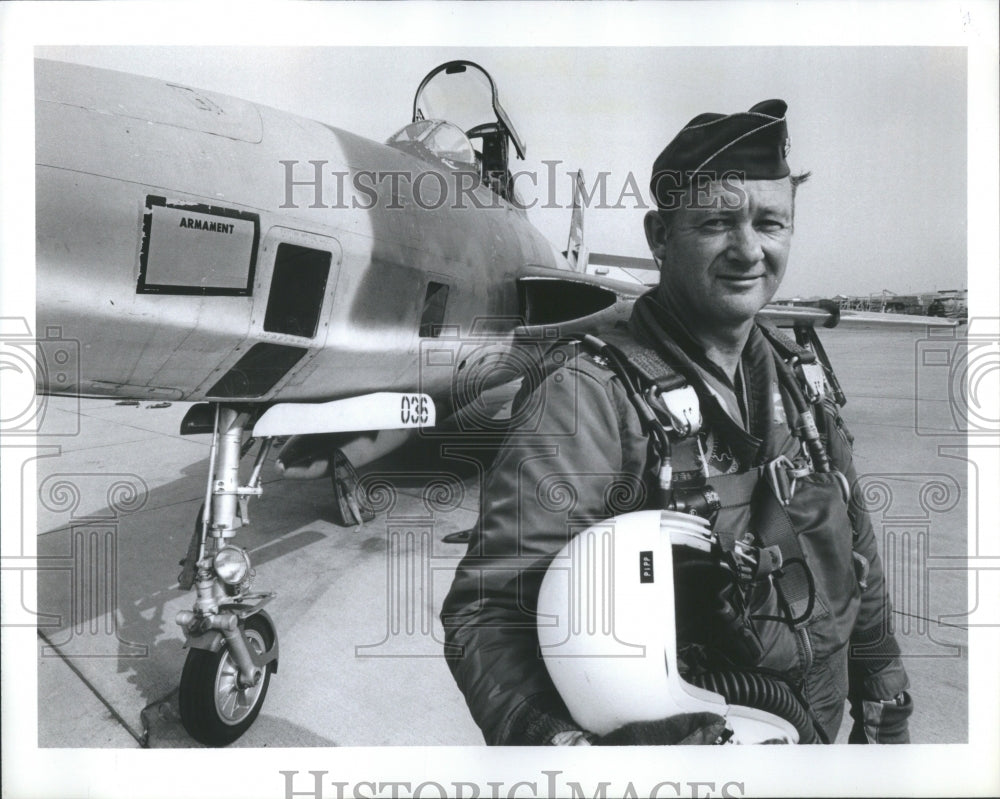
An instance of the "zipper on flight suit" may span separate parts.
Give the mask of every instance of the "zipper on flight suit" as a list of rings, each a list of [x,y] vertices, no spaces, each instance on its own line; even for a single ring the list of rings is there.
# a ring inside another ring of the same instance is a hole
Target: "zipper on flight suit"
[[[803,662],[803,680],[811,667],[813,660],[813,651],[806,627],[798,627],[795,631],[800,657]]]

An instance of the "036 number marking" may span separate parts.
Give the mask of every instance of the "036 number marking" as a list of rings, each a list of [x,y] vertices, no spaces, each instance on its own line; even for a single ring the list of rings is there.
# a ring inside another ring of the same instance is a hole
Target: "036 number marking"
[[[427,397],[420,395],[404,395],[401,399],[400,412],[401,422],[405,425],[422,425],[427,423],[429,419],[429,414],[427,406]]]

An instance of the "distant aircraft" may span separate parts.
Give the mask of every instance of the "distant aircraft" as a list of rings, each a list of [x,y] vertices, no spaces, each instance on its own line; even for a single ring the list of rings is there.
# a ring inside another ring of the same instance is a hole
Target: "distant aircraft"
[[[340,523],[356,523],[369,515],[353,469],[388,454],[419,428],[430,427],[517,376],[507,360],[517,341],[546,341],[561,329],[593,332],[626,316],[643,286],[587,274],[581,208],[577,208],[569,260],[531,226],[511,180],[510,159],[526,152],[487,72],[471,61],[451,61],[432,70],[417,87],[410,122],[382,144],[302,117],[174,83],[106,70],[38,60],[36,66],[37,329],[79,347],[79,367],[58,385],[39,372],[38,393],[193,403],[180,432],[213,435],[205,502],[180,580],[197,591],[193,610],[178,614],[189,652],[179,687],[183,725],[194,738],[211,745],[229,744],[245,732],[259,714],[278,655],[276,626],[263,607],[274,594],[250,591],[250,558],[232,540],[247,518],[246,502],[261,492],[260,472],[275,438],[290,437],[278,459],[286,477],[332,477]],[[808,336],[813,326],[837,321],[832,309],[768,308],[763,314]],[[261,442],[248,482],[240,481],[240,461],[255,440]]]

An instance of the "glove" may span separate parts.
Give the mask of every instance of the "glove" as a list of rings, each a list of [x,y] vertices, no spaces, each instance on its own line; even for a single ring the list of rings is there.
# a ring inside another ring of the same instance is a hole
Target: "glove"
[[[856,704],[852,706],[851,714],[855,722],[849,737],[849,744],[902,744],[909,743],[908,720],[913,711],[913,700],[905,690],[893,699],[887,700],[861,700],[859,710]]]
[[[732,735],[732,731],[727,729],[725,718],[712,713],[703,712],[678,715],[654,721],[632,722],[595,739],[592,744],[602,746],[665,745],[707,745],[724,743]]]

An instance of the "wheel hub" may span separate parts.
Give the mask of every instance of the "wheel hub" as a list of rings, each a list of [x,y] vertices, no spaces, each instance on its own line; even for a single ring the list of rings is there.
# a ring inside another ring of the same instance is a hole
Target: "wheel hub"
[[[215,704],[220,717],[227,724],[238,724],[247,716],[254,707],[259,697],[263,686],[261,669],[255,669],[255,683],[248,686],[242,683],[237,665],[227,650],[225,657],[220,661],[216,679]],[[258,631],[245,629],[244,634],[250,649],[258,656],[264,652],[264,642]]]

